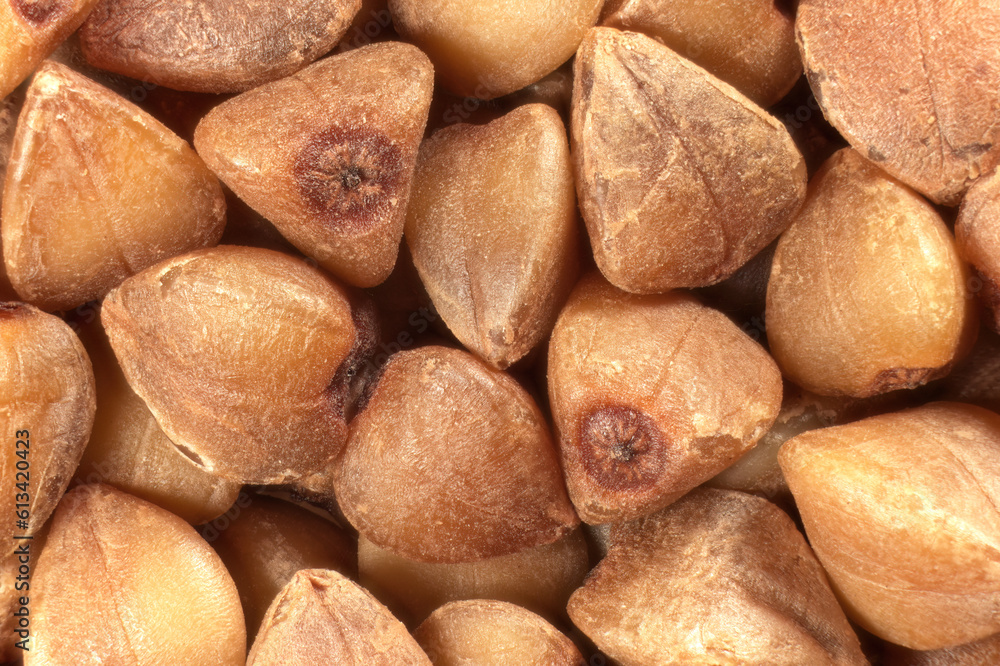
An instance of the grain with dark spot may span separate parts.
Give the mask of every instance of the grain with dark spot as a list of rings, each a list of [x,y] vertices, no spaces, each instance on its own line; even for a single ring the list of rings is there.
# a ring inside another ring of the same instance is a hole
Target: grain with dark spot
[[[952,363],[971,343],[978,327],[974,300],[966,291],[968,275],[949,230],[935,209],[907,186],[892,178],[852,149],[844,149],[832,156],[814,177],[805,207],[777,244],[767,293],[766,326],[770,348],[786,377],[810,391],[821,394],[867,397],[900,388],[911,388],[945,374]]]
[[[720,313],[679,292],[645,296],[626,294],[592,273],[577,285],[557,323],[549,345],[548,368],[549,396],[570,496],[583,520],[593,524],[633,519],[661,509],[730,465],[754,445],[773,423],[781,404],[782,386],[779,370],[764,350]]]
[[[433,70],[427,57],[414,47],[397,41],[368,46],[324,59],[290,77],[264,85],[225,102],[213,109],[200,123],[195,133],[195,145],[210,167],[244,201],[274,225],[288,241],[339,278],[355,286],[370,287],[379,284],[391,273],[399,248],[417,153],[427,120],[433,84]]]
[[[306,205],[315,216],[331,225],[351,230],[356,227],[364,230],[379,220],[379,214],[393,196],[398,196],[404,168],[400,148],[382,133],[359,127],[332,126],[312,137],[295,160],[294,176]]]
[[[670,458],[668,447],[655,423],[646,415],[630,407],[616,406],[597,409],[586,416],[583,420],[579,437],[583,462],[588,474],[598,482],[617,491],[623,491],[636,487],[641,487],[658,480]]]

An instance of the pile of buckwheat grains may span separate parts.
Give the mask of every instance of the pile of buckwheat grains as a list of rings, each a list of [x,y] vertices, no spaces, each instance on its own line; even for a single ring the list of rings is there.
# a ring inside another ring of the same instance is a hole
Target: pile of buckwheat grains
[[[0,0],[0,662],[33,666],[313,666],[1000,665],[1000,171],[1000,3],[988,0],[244,0]]]

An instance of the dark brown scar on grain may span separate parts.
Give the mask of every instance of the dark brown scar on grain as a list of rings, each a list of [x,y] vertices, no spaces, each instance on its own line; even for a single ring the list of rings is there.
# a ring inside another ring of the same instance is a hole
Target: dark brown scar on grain
[[[13,319],[26,313],[26,310],[23,304],[15,302],[0,302],[0,319]]]
[[[362,413],[367,407],[372,398],[385,371],[385,365],[377,365],[370,363],[365,366],[365,375],[360,382],[360,390],[354,405],[353,414],[349,414],[348,423]]]
[[[870,395],[876,395],[898,389],[912,389],[923,385],[930,381],[945,376],[950,371],[952,363],[940,368],[894,368],[881,371],[874,379]]]
[[[402,152],[398,146],[382,133],[368,129],[346,126],[334,126],[312,136],[296,158],[293,173],[300,194],[308,210],[327,224],[341,231],[356,232],[365,230],[383,218],[388,208],[399,202],[404,169]]]
[[[380,324],[376,307],[370,298],[358,296],[352,299],[351,307],[352,319],[356,332],[355,342],[350,352],[336,372],[327,389],[327,394],[334,408],[348,423],[365,408],[381,372],[372,359],[380,337]]]
[[[605,406],[592,411],[582,419],[580,430],[580,452],[587,475],[605,489],[617,491],[625,491],[638,489],[655,484],[663,475],[668,461],[669,453],[666,440],[658,427],[649,416],[631,407],[623,406]]]
[[[20,16],[22,19],[36,28],[41,26],[56,14],[61,8],[61,4],[60,0],[10,0],[13,9],[16,15]]]

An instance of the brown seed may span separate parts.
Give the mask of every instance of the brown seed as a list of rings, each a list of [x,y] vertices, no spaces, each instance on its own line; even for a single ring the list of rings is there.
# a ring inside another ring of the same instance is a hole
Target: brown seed
[[[426,347],[395,354],[387,363],[365,409],[352,422],[348,444],[333,470],[334,487],[345,515],[364,536],[380,547],[415,561],[443,563],[470,562],[508,554],[556,541],[579,523],[567,497],[550,433],[542,414],[527,392],[508,376],[464,352],[442,347]]]
[[[612,0],[605,5],[602,25],[646,34],[655,38],[732,86],[762,107],[770,106],[779,100],[790,90],[802,73],[802,65],[795,41],[794,16],[782,9],[781,4],[772,0],[745,0],[737,3],[724,0],[697,1],[693,0]]]
[[[514,603],[554,621],[564,618],[566,603],[570,595],[582,582],[588,570],[587,544],[580,530],[575,530],[554,543],[534,547],[512,554],[469,563],[443,564],[422,563],[397,556],[361,537],[358,546],[358,562],[361,584],[376,596],[399,617],[412,624],[420,623],[434,610],[448,602],[470,599],[492,599]]]
[[[323,468],[339,451],[346,436],[344,383],[341,370],[357,339],[346,290],[315,269],[294,258],[270,250],[226,246],[190,253],[161,263],[127,280],[106,297],[100,317],[129,384],[146,402],[163,431],[180,450],[205,469],[224,478],[253,484],[285,483]]]
[[[969,282],[971,288],[978,290],[979,299],[990,309],[989,321],[994,330],[1000,331],[1000,171],[995,171],[988,176],[982,178],[971,187],[964,198],[955,225],[955,235],[960,253],[975,269],[977,277]]]
[[[1000,663],[1000,633],[996,635],[971,643],[947,649],[928,651],[915,651],[888,644],[883,662],[887,666],[987,666]]]
[[[969,342],[968,335],[977,328],[972,300],[965,295],[966,272],[947,227],[934,209],[911,190],[866,161],[850,148],[836,153],[814,177],[805,207],[779,242],[773,262],[767,298],[767,332],[771,350],[786,376],[808,390],[821,394],[866,397],[901,388],[912,388],[942,375]]]
[[[160,508],[104,485],[87,485],[68,492],[57,508],[49,537],[31,579],[33,648],[24,654],[25,666],[99,664],[196,664],[243,665],[246,646],[243,617],[236,588],[219,558],[186,522]]]
[[[0,307],[0,435],[4,453],[0,458],[0,482],[6,490],[0,494],[0,509],[9,519],[3,522],[1,554],[13,553],[17,545],[11,536],[36,533],[45,523],[68,485],[89,437],[95,414],[95,391],[92,367],[83,345],[65,322],[24,303],[1,302]],[[27,528],[15,528],[15,509],[26,512]]]
[[[597,21],[602,0],[490,0],[486,2],[452,2],[448,0],[389,0],[389,6],[397,31],[429,54],[444,85],[457,95],[487,100],[511,93],[539,80],[560,66],[573,55],[585,33]]]
[[[1000,163],[1000,118],[996,111],[995,92],[1000,84],[1000,14],[992,0],[974,0],[957,5],[942,2],[880,4],[876,12],[867,0],[802,0],[798,7],[796,28],[807,75],[827,118],[861,154],[878,163],[880,167],[938,203],[955,204],[971,182]]]
[[[29,76],[52,51],[82,24],[98,0],[6,0],[0,3],[0,100],[8,96],[23,80]]]
[[[314,666],[318,664],[335,664],[347,666],[379,666],[430,665],[430,661],[402,624],[383,606],[362,588],[335,571],[310,569],[298,572],[276,598],[269,609],[247,660],[247,666]]]
[[[157,505],[193,524],[205,523],[225,513],[236,500],[241,488],[241,483],[218,478],[193,463],[189,457],[179,451],[163,432],[145,403],[129,386],[120,368],[100,323],[98,311],[90,311],[91,320],[77,329],[93,364],[96,383],[97,407],[93,430],[74,476],[78,483],[104,483]]]
[[[797,666],[803,664],[867,664],[854,634],[807,543],[786,514],[763,499],[741,493],[700,488],[663,511],[639,520],[612,526],[612,545],[607,555],[571,599],[568,608],[571,618],[607,655],[624,666],[656,664],[729,663]]]
[[[520,664],[526,666],[582,666],[586,663],[574,643],[541,617],[514,604],[489,600],[470,600],[449,603],[438,609],[417,628],[413,635],[436,666],[464,666],[472,663],[481,666],[504,666],[510,664]]]
[[[186,142],[134,105],[66,67],[49,61],[35,74],[20,117],[4,193],[2,231],[4,258],[9,278],[23,299],[47,310],[66,310],[100,297],[124,279],[161,260],[191,250],[217,244],[225,223],[225,202],[219,182]]]
[[[383,281],[391,273],[402,233],[417,151],[425,128],[433,81],[433,70],[425,55],[412,46],[396,42],[373,45],[326,59],[288,78],[261,87],[219,105],[198,126],[194,143],[211,168],[246,202],[274,224],[295,246],[340,278],[356,286],[371,287]]]
[[[406,238],[416,266],[436,308],[457,338],[470,350],[501,370],[525,356],[549,334],[559,311],[577,277],[579,260],[576,206],[566,130],[556,111],[543,104],[528,104],[484,126],[460,124],[438,131],[422,145],[407,215]]]
[[[278,3],[262,0],[231,2],[227,0],[210,0],[197,3],[180,3],[169,0],[104,0],[95,9],[81,30],[81,44],[88,61],[94,66],[174,89],[216,93],[239,92],[292,74],[329,51],[344,34],[361,5],[361,0],[330,0],[320,3],[309,0],[289,0]]]
[[[779,370],[764,350],[720,313],[679,292],[656,296],[636,296],[616,289],[596,275],[589,275],[576,287],[559,319],[551,339],[548,358],[549,394],[570,495],[582,519],[590,524],[626,520],[657,511],[733,463],[769,429],[780,409],[782,390]]]
[[[334,523],[292,503],[260,495],[251,495],[234,518],[210,542],[225,564],[237,586],[246,618],[247,636],[255,636],[269,605],[299,570],[314,568],[333,569],[347,576],[357,576],[357,544],[349,534]]]
[[[674,287],[706,286],[725,279],[776,238],[789,224],[806,195],[806,165],[784,126],[733,88],[647,36],[599,27],[588,33],[576,58],[572,126],[577,192],[599,268],[617,287],[636,293],[662,292]]]
[[[811,542],[852,619],[881,638],[918,650],[938,649],[976,640],[1000,631],[1000,512],[996,511],[1000,496],[1000,416],[986,410],[956,403],[936,403],[921,408],[869,418],[853,424],[811,431],[795,437],[783,446],[778,459],[791,488]]]

